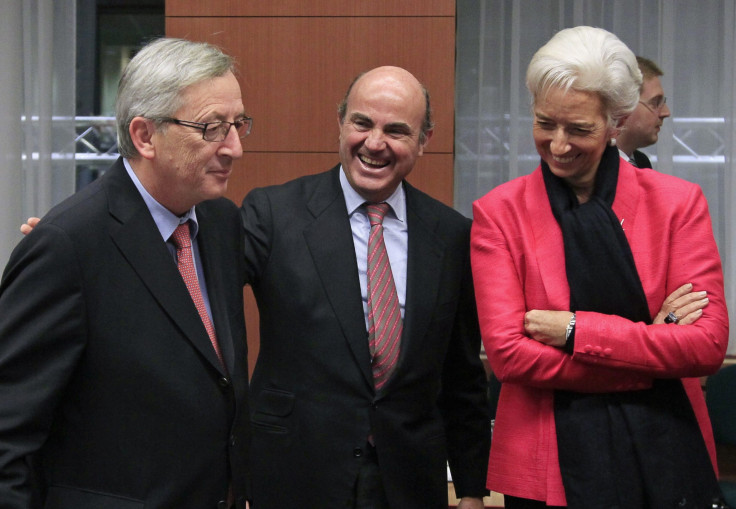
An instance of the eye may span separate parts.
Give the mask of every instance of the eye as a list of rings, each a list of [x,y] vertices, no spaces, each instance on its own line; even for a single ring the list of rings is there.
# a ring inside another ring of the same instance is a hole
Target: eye
[[[586,128],[577,127],[572,129],[572,133],[578,135],[587,135],[591,133],[591,130]]]
[[[411,135],[411,133],[406,131],[407,130],[399,129],[390,129],[386,131],[387,135],[388,135],[394,138],[398,138],[407,137]]]
[[[554,126],[552,122],[544,120],[537,119],[536,122],[537,126],[542,129],[549,130],[554,128]]]
[[[370,122],[368,120],[358,118],[360,119],[353,119],[352,123],[356,129],[361,130],[365,130],[370,128],[371,126]]]
[[[210,123],[206,124],[205,131],[205,136],[208,137],[213,136],[222,131],[223,123],[221,122],[213,122],[215,123]]]

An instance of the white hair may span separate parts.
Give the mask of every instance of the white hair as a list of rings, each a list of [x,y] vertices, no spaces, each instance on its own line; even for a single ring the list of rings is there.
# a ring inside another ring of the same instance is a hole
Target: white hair
[[[634,53],[615,35],[603,29],[586,26],[580,26],[560,31],[535,53],[527,69],[526,84],[531,94],[533,103],[542,95],[552,88],[571,89],[597,93],[601,99],[609,122],[614,127],[619,120],[632,112],[638,103],[642,77]]]

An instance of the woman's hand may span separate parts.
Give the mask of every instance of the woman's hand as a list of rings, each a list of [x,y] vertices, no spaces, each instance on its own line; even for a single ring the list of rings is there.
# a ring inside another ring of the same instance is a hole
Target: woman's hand
[[[665,299],[659,312],[652,323],[657,324],[661,324],[666,323],[665,319],[669,313],[673,313],[677,318],[677,324],[682,325],[687,325],[693,323],[702,316],[704,307],[708,305],[707,291],[702,291],[694,292],[692,283],[687,283],[676,290]]]
[[[539,342],[547,345],[562,348],[566,342],[566,330],[573,313],[569,311],[531,310],[525,313],[524,325],[526,333],[529,337]]]

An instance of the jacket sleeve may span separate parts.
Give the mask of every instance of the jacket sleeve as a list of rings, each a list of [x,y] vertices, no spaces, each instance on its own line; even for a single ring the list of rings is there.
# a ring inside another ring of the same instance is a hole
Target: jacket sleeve
[[[651,385],[651,375],[578,361],[560,349],[544,345],[526,336],[524,328],[524,315],[528,310],[526,292],[545,293],[542,283],[531,279],[529,272],[540,254],[533,251],[534,241],[531,232],[523,229],[523,212],[507,200],[493,200],[488,196],[474,204],[474,221],[471,234],[471,257],[481,334],[491,368],[500,381],[547,389],[558,389],[582,392],[614,392],[645,388]],[[576,325],[576,346],[579,340]]]
[[[670,324],[649,325],[634,323],[620,317],[593,313],[578,313],[576,331],[574,360],[586,364],[640,372],[659,378],[699,377],[714,373],[722,364],[728,344],[728,315],[725,301],[721,263],[713,234],[706,200],[699,187],[691,185],[683,200],[679,201],[668,210],[663,205],[661,213],[653,214],[653,223],[661,240],[637,242],[638,237],[646,235],[652,236],[650,225],[637,226],[635,231],[630,233],[632,245],[642,281],[661,279],[665,282],[655,289],[644,283],[646,292],[655,294],[650,299],[657,311],[666,296],[685,283],[692,283],[695,291],[706,290],[709,301],[700,318],[692,325],[678,326]],[[641,245],[658,252],[642,254],[633,248]],[[663,274],[654,279],[647,276],[660,270]]]
[[[448,446],[448,458],[457,497],[484,497],[489,493],[485,486],[488,457],[490,446],[490,415],[487,394],[487,384],[485,372],[480,357],[480,348],[481,342],[469,258],[466,248],[466,262],[458,309],[443,371],[443,380],[440,406],[445,423]]]
[[[0,490],[3,498],[3,508],[31,508],[32,476],[28,466],[32,457],[41,447],[48,435],[55,409],[82,353],[86,341],[85,330],[85,304],[82,295],[82,283],[78,262],[69,238],[55,226],[41,224],[30,234],[24,238],[12,254],[5,270],[0,288]]]
[[[245,257],[246,283],[253,286],[257,285],[261,274],[269,259],[272,241],[271,234],[273,230],[270,211],[271,204],[267,192],[261,188],[257,188],[248,193],[242,202],[241,211],[241,217],[245,232]]]

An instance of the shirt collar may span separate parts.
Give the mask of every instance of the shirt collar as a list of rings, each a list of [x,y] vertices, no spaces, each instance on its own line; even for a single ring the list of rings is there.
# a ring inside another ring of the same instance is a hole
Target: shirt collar
[[[340,184],[342,188],[347,207],[348,214],[351,216],[357,210],[366,203],[366,200],[360,196],[350,184],[346,177],[344,169],[341,166],[339,174]],[[396,218],[401,222],[405,222],[406,214],[406,198],[404,186],[400,184],[392,194],[385,200],[390,206]]]
[[[178,225],[190,220],[190,228],[191,238],[195,239],[198,232],[198,224],[194,205],[187,213],[182,216],[177,216],[163,206],[148,192],[140,181],[130,165],[128,159],[123,159],[125,169],[141,195],[164,241],[168,240]]]
[[[621,158],[625,159],[627,161],[633,159],[633,154],[632,152],[632,156],[627,155],[626,153],[619,148],[618,150]]]

